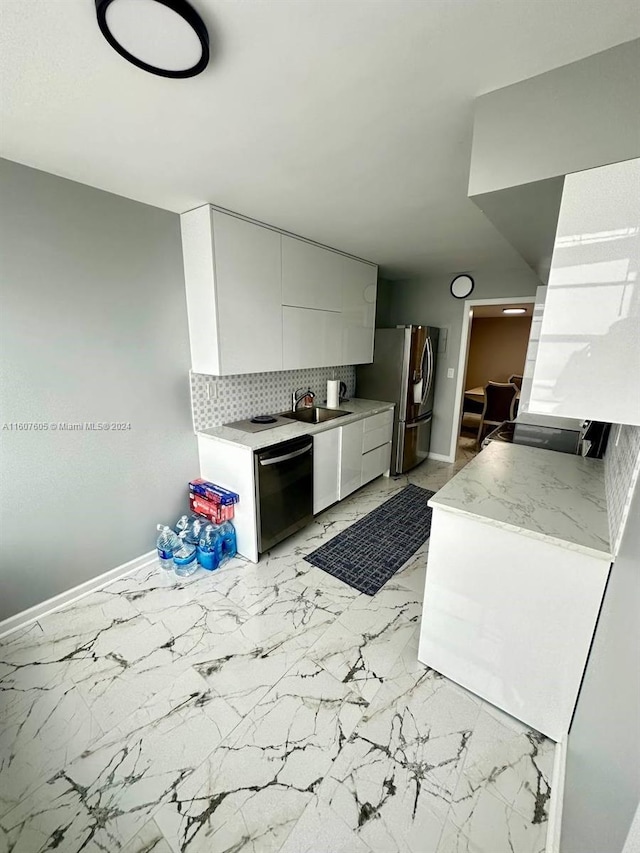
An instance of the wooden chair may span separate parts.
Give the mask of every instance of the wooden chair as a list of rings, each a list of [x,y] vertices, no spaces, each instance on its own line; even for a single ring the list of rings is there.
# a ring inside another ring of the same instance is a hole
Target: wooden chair
[[[523,376],[522,375],[512,374],[508,379],[508,383],[514,384],[520,391],[522,387]]]
[[[479,448],[484,437],[485,428],[490,425],[493,429],[508,420],[513,420],[518,389],[514,383],[498,383],[489,381],[485,387],[485,400],[478,433],[477,443]]]

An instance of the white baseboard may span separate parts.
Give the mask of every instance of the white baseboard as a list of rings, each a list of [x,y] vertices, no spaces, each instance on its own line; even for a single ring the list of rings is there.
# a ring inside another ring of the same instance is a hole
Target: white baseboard
[[[431,452],[428,453],[428,458],[437,461],[451,463],[455,462],[455,457],[451,457],[450,455],[447,455]]]
[[[546,849],[546,853],[560,853],[560,840],[562,817],[562,811],[565,781],[565,775],[567,755],[567,735],[557,743],[554,759],[553,776],[551,784],[551,791]]]
[[[48,614],[82,598],[115,580],[154,562],[157,556],[156,551],[154,550],[143,555],[102,574],[28,609],[6,619],[0,622],[0,639],[38,620]]]

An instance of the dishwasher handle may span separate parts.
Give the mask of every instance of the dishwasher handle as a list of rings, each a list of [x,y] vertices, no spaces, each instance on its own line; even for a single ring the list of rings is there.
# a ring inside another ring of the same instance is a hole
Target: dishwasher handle
[[[259,464],[262,466],[267,466],[277,464],[289,460],[307,453],[311,450],[313,444],[309,444],[300,449],[281,456],[275,457],[276,458],[259,459]]]

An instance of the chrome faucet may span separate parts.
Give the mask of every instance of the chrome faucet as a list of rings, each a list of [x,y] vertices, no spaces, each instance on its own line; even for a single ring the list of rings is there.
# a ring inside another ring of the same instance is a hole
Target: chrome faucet
[[[300,387],[299,389],[292,391],[292,412],[296,412],[300,403],[307,397],[309,397],[314,401],[316,394],[309,388],[305,389]]]

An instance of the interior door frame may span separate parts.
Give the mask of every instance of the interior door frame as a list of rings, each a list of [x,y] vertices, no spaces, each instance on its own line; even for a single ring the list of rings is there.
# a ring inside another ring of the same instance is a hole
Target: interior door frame
[[[535,305],[535,294],[527,297],[505,297],[485,299],[471,299],[465,300],[456,383],[454,415],[452,426],[452,431],[448,461],[455,462],[458,441],[463,413],[464,381],[466,374],[474,307],[488,305],[518,305],[530,304]]]

